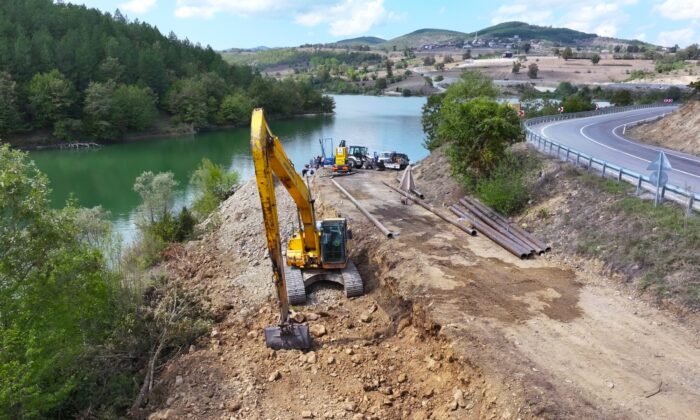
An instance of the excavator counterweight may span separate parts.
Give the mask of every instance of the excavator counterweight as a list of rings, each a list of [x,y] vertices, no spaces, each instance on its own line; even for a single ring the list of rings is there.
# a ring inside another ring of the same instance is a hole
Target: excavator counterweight
[[[254,109],[251,122],[251,146],[257,184],[260,197],[268,249],[273,271],[273,278],[278,298],[280,315],[278,325],[265,328],[266,346],[275,349],[310,349],[311,342],[307,325],[293,324],[289,316],[289,305],[306,303],[306,287],[320,279],[343,284],[347,297],[360,296],[364,291],[362,280],[353,263],[348,257],[351,233],[344,218],[327,219],[317,222],[314,210],[314,201],[304,180],[296,171],[292,163],[286,155],[279,139],[271,133],[262,109]],[[299,231],[289,240],[286,250],[286,262],[283,257],[273,176],[281,182],[296,204],[300,223]]]

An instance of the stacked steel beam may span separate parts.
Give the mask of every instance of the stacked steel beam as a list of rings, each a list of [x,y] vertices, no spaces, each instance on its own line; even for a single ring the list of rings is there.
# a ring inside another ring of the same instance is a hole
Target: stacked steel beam
[[[477,201],[469,197],[465,197],[456,204],[450,207],[450,210],[459,217],[469,222],[475,229],[518,257],[523,259],[531,257],[536,254],[541,255],[551,250],[551,247],[533,236],[529,233],[488,207]]]

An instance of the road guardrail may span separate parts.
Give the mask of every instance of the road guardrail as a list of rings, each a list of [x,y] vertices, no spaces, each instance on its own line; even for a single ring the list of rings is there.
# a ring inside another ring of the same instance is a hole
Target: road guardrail
[[[534,132],[531,127],[543,123],[617,113],[648,108],[657,108],[674,105],[664,103],[660,104],[637,105],[622,107],[608,107],[593,111],[570,113],[539,117],[525,120],[523,124],[527,141],[544,153],[555,156],[559,159],[574,164],[578,167],[585,167],[588,171],[595,170],[601,173],[601,176],[615,178],[619,181],[625,181],[637,186],[637,196],[644,190],[656,192],[656,185],[647,176],[628,169],[591,156],[552,140],[546,138]],[[700,211],[700,196],[688,189],[684,189],[671,184],[666,184],[660,191],[661,199],[668,199],[679,203],[685,206],[688,212],[693,210]]]

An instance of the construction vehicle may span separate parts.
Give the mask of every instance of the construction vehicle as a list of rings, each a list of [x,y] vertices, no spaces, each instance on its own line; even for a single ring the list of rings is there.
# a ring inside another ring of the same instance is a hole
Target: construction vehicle
[[[254,109],[251,122],[251,145],[257,185],[261,202],[268,249],[273,271],[273,278],[278,299],[279,313],[279,325],[265,328],[266,346],[275,349],[307,349],[311,346],[308,325],[294,324],[289,315],[289,304],[303,304],[306,300],[306,287],[323,280],[337,283],[343,286],[347,297],[361,296],[364,292],[363,282],[354,264],[348,257],[352,234],[345,218],[334,218],[317,221],[315,215],[314,202],[309,189],[287,156],[278,137],[273,134],[268,126],[262,109]],[[273,176],[277,178],[294,200],[298,211],[299,229],[287,244],[285,262],[282,249]]]
[[[339,144],[335,149],[335,162],[332,171],[335,173],[340,173],[347,174],[352,172],[353,167],[348,161],[349,151],[345,140],[341,140]]]
[[[368,148],[363,146],[348,146],[348,152],[347,163],[351,168],[362,169],[360,168],[371,169],[373,166],[373,160],[369,153]]]

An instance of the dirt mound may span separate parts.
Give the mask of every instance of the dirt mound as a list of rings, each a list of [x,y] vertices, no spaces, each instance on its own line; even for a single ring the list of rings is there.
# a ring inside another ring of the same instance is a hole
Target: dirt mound
[[[445,152],[446,146],[441,146],[413,167],[413,174],[416,181],[420,186],[421,191],[425,196],[428,201],[440,205],[451,205],[465,195],[465,191],[452,176],[450,166]]]
[[[650,123],[640,125],[627,130],[627,135],[643,142],[695,155],[700,155],[700,101],[692,101],[682,107],[675,112],[660,120]]]

